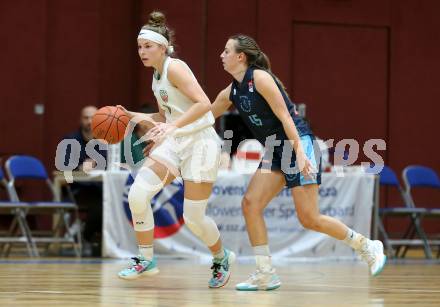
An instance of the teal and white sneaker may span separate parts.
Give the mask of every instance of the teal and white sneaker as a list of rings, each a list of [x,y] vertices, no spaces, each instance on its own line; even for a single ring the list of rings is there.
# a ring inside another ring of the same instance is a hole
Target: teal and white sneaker
[[[211,267],[212,271],[212,277],[209,281],[208,284],[210,288],[219,288],[225,285],[228,281],[230,277],[231,271],[231,267],[235,261],[236,256],[234,252],[224,249],[225,255],[223,259],[218,259],[214,258],[213,263]]]
[[[270,270],[264,271],[257,269],[255,273],[251,274],[249,278],[245,281],[236,285],[236,290],[243,291],[272,290],[279,288],[281,286],[281,282],[277,274],[275,274],[275,269],[271,268]]]
[[[362,246],[358,253],[362,259],[369,265],[371,275],[374,276],[378,275],[383,269],[385,265],[387,258],[385,254],[384,255],[384,250],[382,242],[378,240],[371,240],[367,239],[367,240]]]
[[[120,271],[118,274],[120,278],[129,280],[131,279],[135,279],[141,276],[151,276],[159,273],[159,269],[157,268],[157,264],[155,258],[150,261],[145,259],[142,255],[137,257],[132,257],[128,267]]]

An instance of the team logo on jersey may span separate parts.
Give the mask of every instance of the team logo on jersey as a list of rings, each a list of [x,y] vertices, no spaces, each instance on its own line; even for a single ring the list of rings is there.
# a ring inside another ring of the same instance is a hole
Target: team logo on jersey
[[[251,79],[248,83],[249,92],[253,92],[254,91],[253,88],[253,82]]]
[[[240,106],[243,111],[249,113],[251,110],[251,104],[249,98],[246,96],[241,96],[239,97],[240,101]]]
[[[161,89],[159,92],[161,99],[166,103],[168,103],[168,92],[167,94],[166,90]]]
[[[184,200],[183,184],[176,182],[172,182],[167,188],[162,190],[152,199],[151,204],[153,212],[155,225],[154,232],[154,238],[163,238],[171,236],[179,230],[184,223],[183,216],[183,198]],[[130,188],[134,181],[133,177],[130,175],[127,180],[125,185],[123,197],[123,208],[129,222],[132,223],[132,219],[131,212],[129,208],[128,195]]]

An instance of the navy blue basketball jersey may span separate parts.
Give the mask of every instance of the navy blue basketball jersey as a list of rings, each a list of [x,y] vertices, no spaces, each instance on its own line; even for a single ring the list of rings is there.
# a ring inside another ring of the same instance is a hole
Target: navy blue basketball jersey
[[[261,69],[254,66],[249,66],[241,83],[234,79],[232,83],[229,99],[234,105],[245,123],[258,141],[264,145],[267,137],[275,135],[277,140],[284,140],[288,139],[285,133],[281,122],[273,112],[268,103],[263,96],[258,93],[255,87],[253,74],[255,69]],[[307,122],[297,115],[296,108],[294,104],[287,95],[279,82],[274,77],[274,80],[280,90],[285,102],[287,108],[294,122],[300,137],[306,135],[312,135],[312,132]]]

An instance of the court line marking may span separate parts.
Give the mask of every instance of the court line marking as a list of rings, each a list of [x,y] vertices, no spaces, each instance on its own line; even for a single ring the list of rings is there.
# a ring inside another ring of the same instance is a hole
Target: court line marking
[[[121,261],[125,261],[122,259],[97,259],[95,260],[0,260],[0,264],[93,264],[112,263],[116,263]]]
[[[48,291],[40,290],[42,291],[36,290],[31,290],[27,291],[22,291],[17,293],[32,293],[49,294],[65,294],[65,292],[59,291]]]
[[[333,285],[323,284],[318,284],[315,283],[311,284],[303,284],[300,286],[309,286],[307,287],[313,286],[317,287],[338,288],[345,288],[358,289],[379,290],[385,291],[402,292],[412,292],[431,293],[440,293],[440,290],[431,290],[419,289],[389,288],[373,287],[359,286],[341,285],[337,285],[331,284]]]

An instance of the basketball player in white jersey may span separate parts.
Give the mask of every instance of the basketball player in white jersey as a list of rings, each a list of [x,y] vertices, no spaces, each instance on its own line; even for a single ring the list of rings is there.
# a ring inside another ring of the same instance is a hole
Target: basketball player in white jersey
[[[133,279],[143,275],[155,275],[158,271],[153,253],[153,240],[154,220],[150,200],[167,184],[180,175],[184,181],[184,202],[183,217],[188,228],[203,241],[213,254],[212,276],[208,284],[211,288],[223,287],[230,277],[230,266],[235,260],[235,254],[223,247],[217,225],[205,212],[214,181],[216,180],[220,154],[220,141],[212,125],[215,121],[211,111],[211,103],[187,65],[183,61],[169,57],[173,50],[170,44],[171,32],[165,24],[165,16],[160,12],[152,12],[147,24],[143,26],[138,36],[138,52],[144,66],[154,68],[152,88],[159,106],[159,113],[151,114],[144,114],[125,111],[131,116],[160,123],[150,130],[150,136],[155,144],[129,191],[128,199],[139,248],[139,256],[133,258],[128,267],[119,272],[119,277],[126,279]]]

